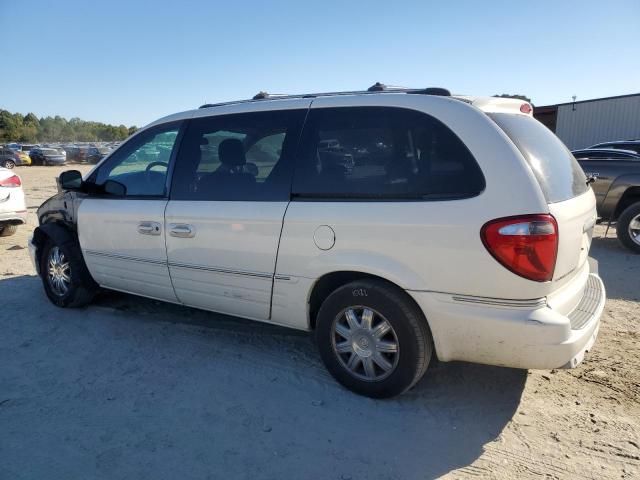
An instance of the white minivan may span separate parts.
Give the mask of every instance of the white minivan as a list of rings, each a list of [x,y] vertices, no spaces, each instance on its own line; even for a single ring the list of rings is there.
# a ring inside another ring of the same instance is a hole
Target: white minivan
[[[594,195],[575,159],[556,136],[532,117],[530,104],[519,100],[452,96],[444,89],[390,90],[378,86],[373,91],[274,97],[262,94],[253,100],[211,105],[163,118],[138,131],[83,178],[78,171],[64,172],[59,179],[60,193],[38,208],[39,224],[29,245],[49,300],[62,308],[87,305],[99,287],[314,332],[323,362],[336,379],[347,388],[370,397],[389,397],[408,390],[422,377],[434,353],[441,362],[457,360],[521,368],[574,368],[595,342],[605,301],[604,287],[588,254],[596,215]]]

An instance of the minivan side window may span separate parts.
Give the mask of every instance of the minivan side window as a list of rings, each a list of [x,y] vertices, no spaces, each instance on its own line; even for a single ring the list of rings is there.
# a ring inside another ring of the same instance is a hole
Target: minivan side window
[[[292,193],[299,198],[362,199],[378,200],[401,199],[445,199],[464,198],[477,195],[485,188],[485,180],[477,163],[462,141],[445,125],[433,117],[414,110],[391,107],[340,107],[311,109],[304,129],[300,154],[294,177]]]
[[[171,156],[180,128],[178,124],[167,125],[145,131],[135,136],[113,153],[94,175],[96,185],[102,185],[108,180],[117,181],[126,187],[126,196],[149,197],[166,196],[167,178]]]
[[[171,195],[171,200],[230,201],[256,200],[269,201],[288,200],[290,195],[293,156],[306,110],[282,110],[211,116],[190,121],[181,144],[173,177]]]

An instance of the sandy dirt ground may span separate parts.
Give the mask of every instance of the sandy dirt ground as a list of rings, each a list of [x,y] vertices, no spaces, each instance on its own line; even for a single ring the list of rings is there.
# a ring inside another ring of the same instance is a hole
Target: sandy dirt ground
[[[299,478],[303,479],[552,478],[640,478],[640,368],[639,349],[640,299],[640,258],[625,251],[618,243],[612,230],[605,239],[603,226],[597,227],[591,255],[597,259],[609,294],[596,347],[576,370],[526,371],[459,363],[432,363],[425,377],[414,389],[397,399],[378,401],[359,397],[341,388],[326,373],[309,335],[302,333],[115,293],[103,293],[92,306],[78,311],[54,308],[47,300],[28,258],[26,239],[36,223],[35,210],[40,203],[54,193],[57,167],[18,167],[27,195],[30,220],[15,236],[0,239],[0,479],[134,479]]]

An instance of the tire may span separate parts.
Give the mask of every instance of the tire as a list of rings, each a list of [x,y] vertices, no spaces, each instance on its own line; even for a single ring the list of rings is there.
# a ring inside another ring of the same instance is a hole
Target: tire
[[[92,278],[86,266],[77,242],[70,238],[62,243],[58,243],[50,238],[45,244],[40,257],[40,274],[46,294],[52,303],[60,307],[81,307],[89,304],[97,292],[99,287]],[[68,281],[62,282],[66,285],[66,289],[60,287],[50,276],[49,264],[57,252],[60,260],[56,266],[61,268],[68,278]],[[67,267],[63,268],[66,263]]]
[[[13,169],[15,166],[15,162],[12,160],[4,160],[2,164],[3,167],[9,169]]]
[[[14,235],[16,233],[18,225],[6,225],[1,227],[0,228],[0,237],[6,237]]]
[[[381,280],[364,279],[349,283],[337,289],[326,298],[318,313],[316,325],[316,339],[323,362],[335,379],[345,387],[359,394],[374,398],[386,398],[396,396],[410,389],[425,373],[433,352],[433,341],[427,322],[421,311],[405,292]],[[392,328],[383,335],[379,335],[384,329],[385,322]],[[356,316],[354,324],[350,311]],[[364,314],[367,309],[372,315]],[[371,328],[364,328],[368,322]],[[397,349],[393,353],[394,342]]]
[[[616,226],[616,233],[619,240],[625,247],[636,254],[640,254],[640,202],[637,202],[626,208],[618,218]]]

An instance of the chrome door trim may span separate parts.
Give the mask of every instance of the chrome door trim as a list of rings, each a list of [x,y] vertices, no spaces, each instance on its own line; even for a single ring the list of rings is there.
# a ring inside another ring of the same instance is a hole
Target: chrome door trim
[[[292,279],[288,276],[282,275],[273,275],[265,272],[243,271],[207,266],[161,261],[132,256],[115,254],[90,250],[83,250],[86,255],[98,257],[112,258],[121,260],[148,263],[178,268],[201,271],[207,271],[224,274],[246,276],[271,280],[274,278],[278,280],[289,281]]]
[[[226,274],[247,276],[267,279],[271,280],[273,277],[273,275],[269,273],[259,272],[245,271],[233,270],[229,269],[206,266],[202,266],[198,265],[181,263],[169,262],[169,267],[180,268],[203,271],[207,271]]]
[[[166,266],[167,265],[166,261],[150,259],[138,257],[123,255],[102,252],[98,251],[90,250],[84,250],[84,254],[91,256],[109,258],[117,259],[121,260],[148,263]]]

